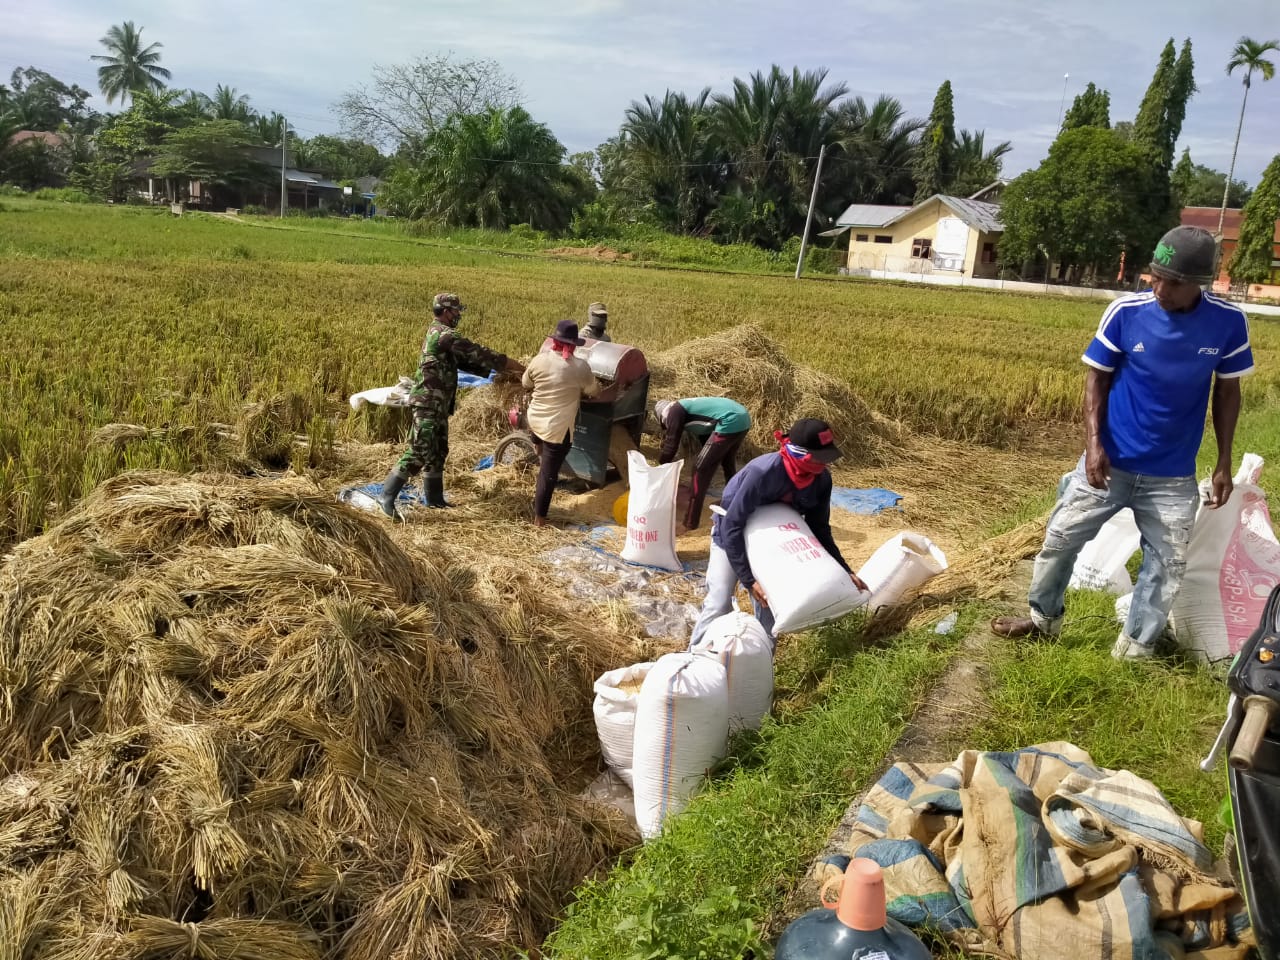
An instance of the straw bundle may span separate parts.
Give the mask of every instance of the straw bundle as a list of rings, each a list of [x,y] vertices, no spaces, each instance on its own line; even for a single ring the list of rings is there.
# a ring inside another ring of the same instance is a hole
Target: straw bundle
[[[75,958],[203,957],[211,960],[493,957],[507,947],[535,948],[574,885],[635,838],[618,816],[575,795],[595,771],[595,739],[589,707],[591,679],[629,656],[624,639],[538,588],[536,572],[497,560],[475,567],[419,533],[408,553],[383,522],[338,504],[303,482],[132,473],[107,482],[48,534],[20,545],[0,569],[0,850],[0,940],[9,956]]]
[[[650,400],[706,396],[727,396],[745,405],[752,414],[753,426],[745,444],[747,456],[775,449],[774,430],[784,430],[800,417],[816,417],[830,422],[850,465],[880,463],[895,450],[903,435],[901,426],[872,411],[845,382],[788,360],[785,349],[755,326],[744,324],[704,338],[692,340],[650,358],[651,377]]]

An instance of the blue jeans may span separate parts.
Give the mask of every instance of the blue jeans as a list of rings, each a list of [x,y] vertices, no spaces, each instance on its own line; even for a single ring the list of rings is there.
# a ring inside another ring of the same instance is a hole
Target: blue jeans
[[[1064,598],[1077,555],[1115,513],[1126,507],[1131,508],[1141,535],[1142,562],[1122,636],[1141,646],[1151,647],[1163,631],[1185,569],[1187,550],[1200,496],[1194,476],[1170,478],[1134,474],[1112,467],[1107,489],[1094,488],[1087,482],[1083,456],[1074,471],[1063,477],[1056,506],[1050,516],[1044,544],[1036,558],[1029,598],[1031,617],[1039,629],[1054,635],[1060,631],[1064,613]]]
[[[713,542],[711,542],[706,576],[707,594],[693,629],[690,644],[690,650],[698,644],[712,621],[734,610],[734,598],[739,582],[725,551]],[[774,618],[769,608],[761,606],[752,595],[754,614],[773,641]]]

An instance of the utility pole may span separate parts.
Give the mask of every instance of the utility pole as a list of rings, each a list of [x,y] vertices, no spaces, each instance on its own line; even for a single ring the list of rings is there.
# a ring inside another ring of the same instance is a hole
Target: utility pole
[[[1064,83],[1062,95],[1060,101],[1060,111],[1057,131],[1061,132],[1062,121],[1064,113],[1065,101],[1065,97],[1067,86],[1067,82],[1069,78],[1069,73],[1064,73]]]
[[[282,117],[282,136],[281,147],[282,151],[281,160],[281,188],[280,211],[280,218],[283,219],[285,215],[286,200],[287,194],[286,171],[287,145],[287,120]]]
[[[795,272],[795,279],[800,279],[813,216],[813,212],[819,187],[825,151],[825,143],[820,149],[811,196],[808,208],[803,236]]]

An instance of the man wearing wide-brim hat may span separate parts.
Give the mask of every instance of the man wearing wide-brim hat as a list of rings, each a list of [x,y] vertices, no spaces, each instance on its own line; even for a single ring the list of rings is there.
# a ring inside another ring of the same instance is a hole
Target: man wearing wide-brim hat
[[[522,377],[523,386],[532,391],[526,417],[539,457],[540,464],[533,507],[534,526],[545,526],[554,487],[561,468],[571,449],[574,427],[582,398],[597,396],[602,390],[588,363],[575,355],[576,348],[585,344],[576,323],[568,319],[559,321],[551,338],[550,349],[543,350],[531,360]]]
[[[1085,352],[1085,451],[1073,472],[1065,476],[1034,569],[1027,617],[1002,617],[992,621],[993,632],[1006,637],[1057,636],[1063,624],[1065,595],[1077,556],[1108,519],[1124,508],[1131,508],[1140,531],[1143,558],[1126,623],[1111,652],[1118,659],[1151,657],[1163,632],[1186,565],[1187,550],[1199,502],[1196,460],[1210,403],[1217,449],[1207,506],[1215,509],[1228,501],[1232,491],[1232,445],[1241,402],[1240,378],[1254,370],[1245,311],[1201,289],[1214,278],[1216,241],[1203,229],[1181,226],[1166,232],[1151,257],[1152,291],[1120,298],[1106,308],[1097,332]]]

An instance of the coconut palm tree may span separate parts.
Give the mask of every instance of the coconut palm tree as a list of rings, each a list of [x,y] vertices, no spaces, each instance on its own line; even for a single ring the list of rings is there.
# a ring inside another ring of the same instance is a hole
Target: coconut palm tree
[[[254,112],[250,106],[248,95],[241,94],[234,88],[218,84],[212,97],[203,96],[204,113],[211,119],[220,120],[234,120],[247,124],[251,122]]]
[[[127,21],[120,25],[113,25],[100,41],[109,51],[109,55],[94,55],[89,59],[105,64],[98,68],[99,85],[109,104],[120,98],[121,103],[138,91],[160,91],[172,73],[159,65],[161,43],[153,43],[143,48],[141,41],[142,28],[135,28],[133,22]]]
[[[1275,65],[1264,56],[1268,51],[1280,51],[1280,41],[1274,40],[1259,42],[1247,37],[1241,37],[1234,49],[1225,70],[1229,76],[1238,68],[1245,68],[1245,73],[1243,79],[1244,91],[1231,162],[1225,184],[1217,234],[1221,237],[1229,191],[1233,176],[1247,98],[1251,83],[1251,76],[1255,70],[1260,73],[1264,81],[1270,81],[1275,75]]]

